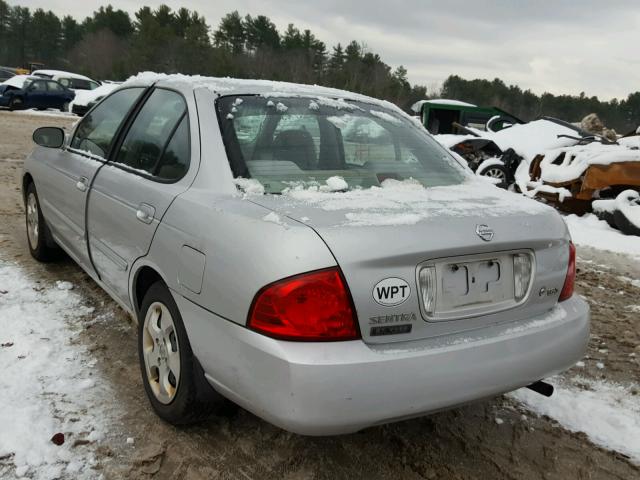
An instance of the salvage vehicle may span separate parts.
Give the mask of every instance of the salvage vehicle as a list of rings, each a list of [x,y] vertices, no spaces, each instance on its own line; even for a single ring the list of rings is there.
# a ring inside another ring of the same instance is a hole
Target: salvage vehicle
[[[62,85],[71,90],[94,90],[100,87],[101,83],[86,76],[70,72],[55,70],[44,70],[42,69],[33,71],[32,75],[57,81]]]
[[[528,179],[523,190],[544,198],[562,210],[581,215],[591,211],[595,200],[614,199],[624,192],[630,190],[640,192],[640,136],[632,136],[611,141],[603,137],[589,136],[577,139],[575,145],[548,150],[534,158],[528,166]]]
[[[497,107],[480,107],[470,103],[448,99],[420,100],[411,106],[411,110],[419,116],[421,122],[429,132],[435,135],[442,134],[462,134],[460,127],[470,127],[482,130],[497,131],[510,126],[525,123],[513,115]]]
[[[575,250],[563,220],[554,209],[482,182],[400,109],[386,102],[339,90],[278,82],[145,74],[130,79],[93,108],[67,135],[60,128],[44,127],[33,132],[37,147],[24,163],[23,186],[28,244],[34,259],[49,261],[60,246],[138,322],[138,351],[144,387],[153,410],[172,425],[194,422],[225,404],[225,398],[284,429],[305,435],[333,435],[419,416],[527,386],[548,396],[553,388],[542,380],[569,368],[583,356],[589,336],[589,306],[574,292]]]
[[[54,108],[63,111],[68,111],[70,102],[72,101],[75,95],[72,91],[55,81],[29,75],[16,75],[0,84],[0,107],[8,107],[10,111],[21,109],[29,109],[33,108],[42,110],[50,108]]]

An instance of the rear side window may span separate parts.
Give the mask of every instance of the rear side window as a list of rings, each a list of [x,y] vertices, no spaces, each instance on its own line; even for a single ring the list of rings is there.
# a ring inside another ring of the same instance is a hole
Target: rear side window
[[[153,176],[158,176],[165,179],[176,180],[182,176],[186,170],[187,158],[182,150],[185,137],[188,145],[188,126],[186,120],[186,103],[181,95],[172,91],[160,89],[156,89],[150,96],[140,110],[125,138],[115,159],[119,163]]]
[[[51,82],[46,82],[47,84],[48,90],[51,92],[55,92],[59,93],[64,91],[64,88],[60,84],[56,82],[50,81]]]
[[[74,137],[71,143],[71,147],[78,150],[86,151],[94,155],[106,158],[108,154],[119,127],[144,90],[143,88],[130,88],[116,92],[107,98],[87,115],[83,119],[76,130]]]

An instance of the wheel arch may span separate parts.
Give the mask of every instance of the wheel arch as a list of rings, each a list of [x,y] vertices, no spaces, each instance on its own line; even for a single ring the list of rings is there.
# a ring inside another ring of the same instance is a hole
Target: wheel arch
[[[32,176],[29,172],[27,172],[23,175],[22,182],[22,193],[23,201],[26,201],[26,193],[27,187],[32,183],[36,184]]]
[[[136,315],[138,314],[145,295],[151,286],[155,283],[159,281],[163,283],[168,287],[168,284],[164,278],[159,272],[159,269],[155,266],[145,262],[137,266],[132,280],[130,289],[132,302]]]

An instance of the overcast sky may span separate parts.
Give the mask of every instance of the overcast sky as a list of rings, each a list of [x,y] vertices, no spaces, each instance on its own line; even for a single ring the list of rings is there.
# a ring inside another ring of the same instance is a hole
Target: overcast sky
[[[69,14],[81,20],[102,5],[109,3],[132,14],[144,4],[155,8],[163,2],[175,9],[183,6],[203,14],[213,29],[224,14],[236,9],[242,14],[267,14],[282,32],[288,23],[312,30],[329,48],[338,42],[347,43],[353,39],[364,43],[393,67],[403,64],[408,68],[410,81],[431,87],[440,83],[450,74],[457,74],[465,78],[498,78],[537,92],[597,95],[602,99],[623,98],[631,92],[640,90],[640,1],[636,0],[516,0],[476,1],[444,0],[211,0],[164,1],[147,0],[10,0],[10,4],[55,10],[58,15]]]

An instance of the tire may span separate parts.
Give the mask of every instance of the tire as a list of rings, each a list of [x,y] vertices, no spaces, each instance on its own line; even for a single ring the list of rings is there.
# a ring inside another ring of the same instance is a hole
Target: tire
[[[173,425],[184,425],[199,422],[225,406],[227,401],[213,389],[204,377],[204,372],[197,359],[193,354],[179,310],[169,290],[163,282],[155,282],[145,294],[138,316],[138,351],[144,389],[153,409],[159,417]]]
[[[63,112],[69,112],[69,108],[70,104],[69,102],[66,102],[61,106],[60,111]]]
[[[485,176],[501,180],[500,183],[496,184],[499,188],[507,188],[508,184],[507,178],[508,174],[505,166],[496,164],[485,167],[480,171],[475,172],[479,175]]]
[[[21,98],[17,97],[12,97],[10,101],[9,102],[9,106],[8,106],[10,111],[14,111],[22,108],[23,106],[23,102]]]
[[[49,262],[58,258],[59,250],[54,240],[43,216],[40,205],[35,185],[32,181],[28,185],[25,192],[25,222],[27,234],[27,241],[31,255],[37,260],[41,262]]]

